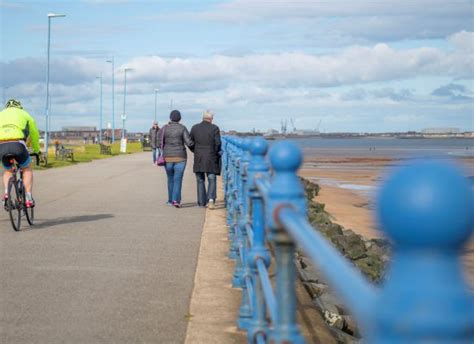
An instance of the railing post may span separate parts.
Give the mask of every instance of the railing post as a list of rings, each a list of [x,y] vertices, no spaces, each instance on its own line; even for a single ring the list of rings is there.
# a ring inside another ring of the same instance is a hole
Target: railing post
[[[381,291],[374,310],[374,329],[368,333],[368,342],[379,343],[472,343],[474,338],[474,299],[462,275],[462,267],[459,257],[463,245],[467,243],[474,229],[474,199],[472,187],[461,171],[445,162],[430,161],[417,163],[411,166],[399,168],[387,181],[381,190],[378,205],[379,221],[387,235],[393,240],[394,248],[392,263],[386,282]]]
[[[266,306],[261,282],[257,270],[257,261],[262,260],[267,268],[270,266],[271,258],[268,250],[265,246],[265,224],[263,198],[257,188],[255,183],[257,179],[268,177],[268,167],[265,158],[268,148],[266,140],[261,137],[257,137],[251,142],[250,150],[252,155],[248,169],[248,193],[251,203],[250,209],[253,232],[253,246],[249,253],[247,263],[249,267],[256,297],[252,300],[253,312],[253,317],[248,330],[248,343],[256,343],[256,339],[258,335],[263,335],[264,338],[268,338],[269,330],[266,313]]]
[[[227,223],[229,227],[229,240],[232,241],[231,233],[232,229],[231,222],[231,202],[232,204],[231,198],[232,180],[231,171],[233,170],[232,155],[232,137],[226,137],[225,154],[226,167],[225,171],[226,175],[226,183],[227,183],[225,191],[226,191],[225,196],[226,200],[227,216]]]
[[[237,183],[236,177],[237,151],[235,139],[231,137],[230,142],[231,144],[229,148],[229,162],[230,168],[228,172],[229,174],[229,181],[228,198],[227,196],[228,203],[227,208],[228,216],[227,220],[229,225],[229,241],[231,242],[229,256],[230,259],[237,259],[237,242],[235,230],[236,224],[236,217],[235,210]]]
[[[276,266],[276,285],[277,317],[272,334],[273,343],[304,343],[296,321],[296,294],[295,290],[296,274],[296,269],[294,261],[295,245],[292,239],[282,227],[278,220],[279,210],[285,207],[291,207],[305,216],[306,212],[306,205],[303,188],[296,173],[302,162],[302,153],[296,145],[287,141],[277,143],[270,149],[270,160],[274,173],[269,194],[269,201],[266,207],[266,220],[271,231],[269,239],[274,246]]]
[[[243,154],[241,148],[241,140],[237,139],[235,144],[236,148],[236,155],[234,176],[235,180],[234,190],[233,194],[234,198],[234,205],[233,209],[234,217],[233,221],[234,229],[234,246],[235,256],[236,261],[233,278],[232,285],[234,287],[242,288],[242,278],[243,274],[242,257],[241,253],[242,249],[243,241],[242,231],[240,229],[240,222],[239,216],[240,212],[239,208],[241,207],[242,203],[242,177],[240,171],[241,171]]]
[[[239,203],[240,205],[238,210],[239,218],[238,224],[241,237],[240,246],[242,269],[241,281],[242,295],[242,299],[239,314],[238,327],[241,329],[248,329],[252,317],[251,302],[247,288],[247,282],[251,282],[251,277],[250,270],[247,264],[247,259],[249,247],[249,243],[247,230],[248,218],[248,205],[249,201],[247,197],[247,170],[249,162],[249,155],[250,143],[249,139],[243,139],[240,143],[242,151],[242,157],[240,161],[240,169],[241,183],[239,193]]]
[[[222,172],[221,170],[222,176],[223,185],[224,199],[224,204],[225,208],[227,205],[228,183],[229,185],[227,170],[228,172],[228,141],[226,136],[222,137],[222,146],[221,150],[222,154],[221,158],[222,160]]]

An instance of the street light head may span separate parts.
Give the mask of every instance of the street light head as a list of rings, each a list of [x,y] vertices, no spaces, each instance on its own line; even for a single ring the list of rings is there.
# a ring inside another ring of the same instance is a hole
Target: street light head
[[[58,14],[52,13],[48,13],[48,18],[63,17],[67,16],[64,14]]]
[[[160,90],[157,88],[155,88],[154,91],[157,92]]]

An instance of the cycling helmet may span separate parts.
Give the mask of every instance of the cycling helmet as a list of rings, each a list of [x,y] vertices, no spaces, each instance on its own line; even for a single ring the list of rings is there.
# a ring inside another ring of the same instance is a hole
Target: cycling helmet
[[[10,99],[6,102],[5,107],[5,108],[14,107],[18,108],[23,109],[21,102],[17,100],[14,99]]]

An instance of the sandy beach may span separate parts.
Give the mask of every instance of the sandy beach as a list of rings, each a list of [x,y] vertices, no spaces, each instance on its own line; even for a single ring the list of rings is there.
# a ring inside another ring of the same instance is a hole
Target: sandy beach
[[[391,167],[399,162],[387,157],[359,157],[330,156],[323,154],[316,155],[314,151],[305,151],[305,162],[299,173],[302,176],[319,184],[321,189],[316,201],[325,204],[325,209],[333,216],[333,221],[365,237],[371,238],[382,237],[383,233],[379,231],[374,209],[375,199],[377,191]],[[463,251],[463,261],[470,285],[474,290],[474,237]],[[468,173],[474,174],[474,159],[463,159],[460,163]]]

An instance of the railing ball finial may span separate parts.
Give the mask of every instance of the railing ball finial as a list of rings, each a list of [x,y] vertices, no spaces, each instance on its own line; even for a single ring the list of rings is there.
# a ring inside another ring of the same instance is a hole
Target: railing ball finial
[[[242,148],[243,150],[248,152],[250,151],[251,143],[251,139],[247,138],[244,138],[242,141]]]
[[[277,172],[296,172],[302,163],[303,159],[301,151],[297,145],[292,142],[284,141],[277,143],[271,148],[269,156],[273,169]]]
[[[393,258],[376,305],[384,305],[375,309],[375,331],[371,342],[389,342],[412,343],[428,342],[437,343],[471,343],[474,336],[474,305],[473,298],[462,272],[460,257],[462,245],[466,243],[473,231],[474,219],[474,199],[472,187],[461,171],[451,163],[433,160],[416,162],[400,168],[388,178],[379,195],[378,210],[379,221],[384,231],[393,241]]]
[[[268,143],[263,137],[259,136],[252,140],[250,147],[250,152],[254,155],[265,156],[268,150]]]
[[[381,190],[378,211],[380,221],[384,230],[393,240],[396,246],[404,247],[431,248],[440,248],[459,247],[466,241],[473,231],[474,219],[474,200],[471,186],[468,181],[453,164],[437,161],[423,161],[401,168],[389,178]]]

